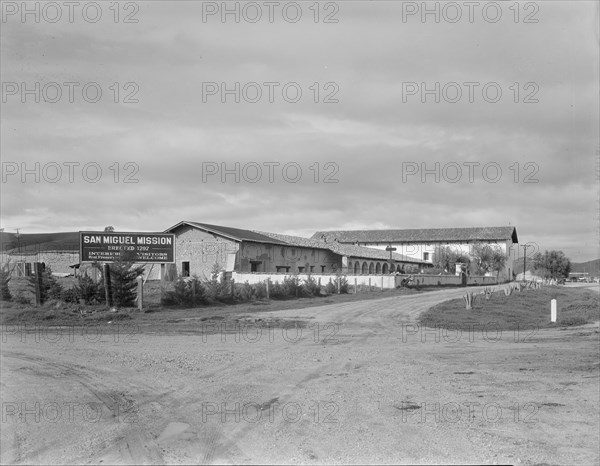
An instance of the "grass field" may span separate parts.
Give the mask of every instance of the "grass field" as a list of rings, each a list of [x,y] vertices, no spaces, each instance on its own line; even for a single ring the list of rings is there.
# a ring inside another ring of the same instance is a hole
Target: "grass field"
[[[492,294],[490,299],[486,300],[484,295],[476,295],[472,310],[465,310],[465,303],[463,299],[455,299],[438,304],[421,315],[420,323],[425,326],[436,328],[447,328],[467,330],[475,323],[481,326],[493,322],[497,328],[511,330],[528,327],[533,328],[580,325],[600,320],[600,303],[598,293],[586,289],[568,288],[557,286],[550,286],[539,289],[532,289],[519,292],[515,291],[510,296],[506,296],[502,290]],[[550,303],[552,299],[557,299],[557,323],[550,322]]]

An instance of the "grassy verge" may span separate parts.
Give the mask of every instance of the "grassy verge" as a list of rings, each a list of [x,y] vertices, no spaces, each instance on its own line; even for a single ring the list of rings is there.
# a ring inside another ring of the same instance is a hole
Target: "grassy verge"
[[[120,321],[127,321],[138,324],[174,324],[192,321],[207,321],[227,319],[235,319],[237,315],[292,309],[299,309],[337,303],[342,303],[378,299],[389,297],[419,294],[423,292],[405,288],[382,290],[352,294],[335,294],[327,296],[279,300],[267,300],[253,301],[236,304],[213,303],[205,306],[184,309],[162,306],[149,300],[151,304],[142,312],[134,308],[112,312],[104,306],[94,306],[64,303],[60,301],[52,300],[39,307],[11,302],[2,302],[0,306],[0,324],[6,325],[23,324],[41,324],[54,326],[63,325],[82,325]]]
[[[450,300],[436,305],[421,315],[420,324],[429,327],[468,330],[476,323],[481,328],[493,322],[495,328],[510,330],[521,328],[536,328],[580,325],[600,320],[600,302],[598,293],[589,290],[556,286],[518,292],[514,291],[512,295],[507,296],[501,291],[493,293],[489,301],[482,295],[477,295],[472,310],[466,310],[463,298]],[[550,302],[553,298],[557,300],[557,323],[550,322]]]

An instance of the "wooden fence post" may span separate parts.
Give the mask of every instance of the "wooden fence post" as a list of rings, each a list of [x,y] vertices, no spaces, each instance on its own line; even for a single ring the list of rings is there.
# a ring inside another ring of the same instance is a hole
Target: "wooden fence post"
[[[341,278],[337,278],[337,294],[340,294],[341,290]]]
[[[43,304],[42,288],[43,286],[42,272],[43,272],[42,264],[39,262],[34,262],[35,280],[35,293],[36,305],[39,306]]]
[[[138,275],[137,280],[137,294],[138,308],[141,312],[143,309],[143,277]]]
[[[357,294],[358,287],[357,282],[357,277],[355,277],[354,280],[354,294]]]
[[[105,263],[103,266],[104,283],[105,293],[106,304],[109,308],[113,306],[111,284],[110,269],[109,264]]]
[[[271,279],[267,278],[266,283],[266,295],[267,299],[270,299],[270,280]]]

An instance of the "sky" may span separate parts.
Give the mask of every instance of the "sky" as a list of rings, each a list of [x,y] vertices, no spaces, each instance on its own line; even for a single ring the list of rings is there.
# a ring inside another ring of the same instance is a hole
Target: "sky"
[[[118,231],[162,231],[184,220],[305,236],[323,229],[430,228],[515,225],[520,243],[533,245],[527,254],[559,248],[576,262],[599,258],[599,22],[598,1],[479,2],[324,1],[218,2],[152,0],[129,2],[1,2],[1,225],[5,232],[33,233],[103,229],[110,224]]]

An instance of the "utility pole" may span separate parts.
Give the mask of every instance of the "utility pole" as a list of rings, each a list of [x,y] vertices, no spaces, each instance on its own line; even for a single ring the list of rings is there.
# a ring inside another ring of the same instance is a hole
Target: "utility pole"
[[[528,245],[526,244],[521,246],[524,248],[524,255],[523,260],[524,258],[523,264],[524,262],[523,277],[523,281],[526,281],[526,277],[525,279],[526,273],[526,253]]]

